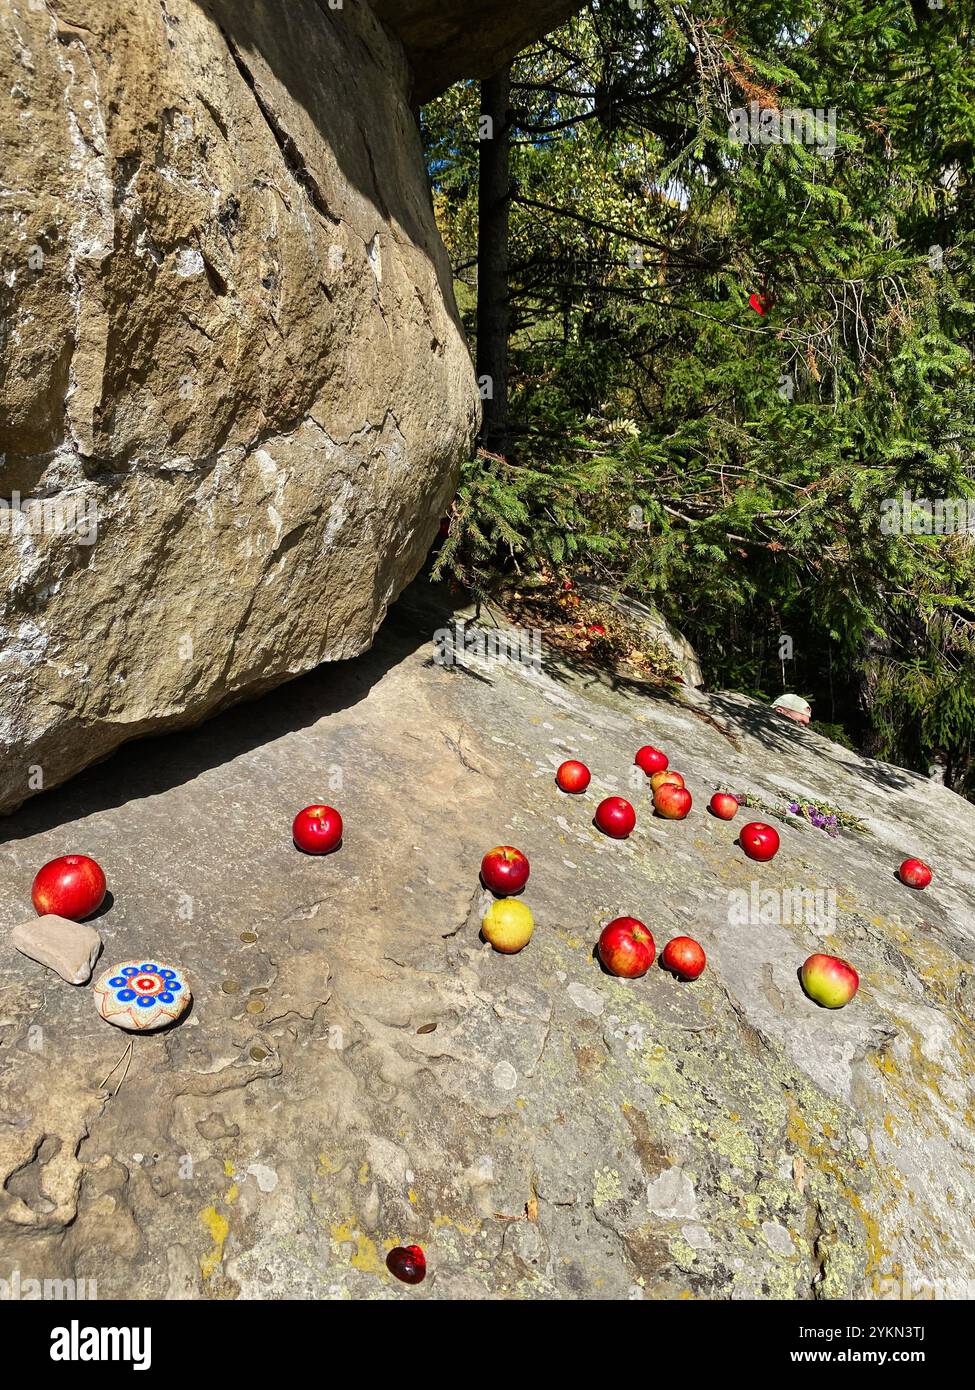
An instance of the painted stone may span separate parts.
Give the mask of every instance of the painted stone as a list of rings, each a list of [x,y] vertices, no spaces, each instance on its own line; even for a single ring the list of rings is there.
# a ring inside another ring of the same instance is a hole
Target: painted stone
[[[190,987],[182,970],[149,960],[123,962],[100,976],[94,987],[95,1002],[102,1019],[128,1031],[150,1031],[175,1021],[184,1013],[192,998]]]

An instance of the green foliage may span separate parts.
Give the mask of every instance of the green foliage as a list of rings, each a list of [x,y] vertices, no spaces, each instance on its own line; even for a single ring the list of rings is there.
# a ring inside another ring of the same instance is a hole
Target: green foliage
[[[515,187],[511,229],[513,450],[506,460],[480,454],[466,469],[441,567],[482,588],[509,564],[582,573],[655,602],[696,644],[710,682],[769,697],[786,687],[806,690],[820,713],[871,751],[921,769],[939,757],[959,790],[975,791],[975,574],[967,538],[885,531],[883,503],[907,490],[916,498],[975,498],[972,285],[975,70],[970,7],[891,0],[698,0],[683,4],[594,0],[587,12],[519,58],[513,69]],[[436,209],[454,264],[469,330],[476,273],[477,88],[461,84],[423,112]],[[835,152],[795,143],[741,145],[731,135],[733,113],[754,103],[770,114],[806,108],[835,111]],[[794,658],[779,659],[779,634],[793,638]],[[752,294],[764,296],[765,315],[748,306]]]

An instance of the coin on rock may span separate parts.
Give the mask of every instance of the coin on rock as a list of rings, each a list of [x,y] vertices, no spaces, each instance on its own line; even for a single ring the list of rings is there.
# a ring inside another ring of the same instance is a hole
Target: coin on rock
[[[100,976],[94,988],[95,1004],[102,1018],[126,1031],[150,1031],[174,1022],[184,1013],[192,998],[190,987],[183,972],[177,968],[154,962],[131,961],[122,963]]]

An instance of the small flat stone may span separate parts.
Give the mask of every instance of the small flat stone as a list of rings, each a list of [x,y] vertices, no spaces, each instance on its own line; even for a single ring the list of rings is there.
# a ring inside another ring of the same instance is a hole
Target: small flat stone
[[[190,987],[181,969],[149,960],[123,962],[101,975],[94,987],[95,1004],[103,1019],[128,1031],[151,1031],[174,1021],[184,1013],[192,998]]]
[[[80,985],[87,983],[102,947],[102,941],[97,931],[89,925],[69,920],[53,914],[46,914],[13,928],[10,937],[11,944],[22,954],[53,970],[69,983]]]

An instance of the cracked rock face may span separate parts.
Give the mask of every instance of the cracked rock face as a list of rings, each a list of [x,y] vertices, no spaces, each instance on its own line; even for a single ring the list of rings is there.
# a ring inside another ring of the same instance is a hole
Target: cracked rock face
[[[468,350],[457,323],[446,258],[435,228],[409,95],[412,78],[401,46],[364,3],[333,10],[315,0],[292,0],[285,21],[278,6],[253,0],[5,0],[0,7],[0,128],[5,153],[0,202],[2,398],[0,409],[0,497],[21,506],[0,509],[0,810],[59,782],[136,734],[195,721],[226,703],[367,647],[388,606],[425,556],[476,424],[477,402]]]

